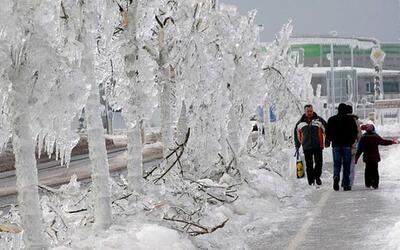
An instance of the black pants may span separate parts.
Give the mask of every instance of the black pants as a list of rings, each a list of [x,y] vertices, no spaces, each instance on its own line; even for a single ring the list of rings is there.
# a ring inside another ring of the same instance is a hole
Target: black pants
[[[320,178],[322,173],[322,163],[323,159],[322,154],[322,149],[313,149],[311,150],[304,150],[305,161],[306,163],[306,168],[307,178],[310,185],[313,184],[316,178]],[[315,161],[315,166],[314,164]]]
[[[376,162],[366,162],[365,165],[365,176],[364,174],[365,180],[365,186],[367,187],[371,187],[378,188],[379,184],[379,180],[378,163]]]

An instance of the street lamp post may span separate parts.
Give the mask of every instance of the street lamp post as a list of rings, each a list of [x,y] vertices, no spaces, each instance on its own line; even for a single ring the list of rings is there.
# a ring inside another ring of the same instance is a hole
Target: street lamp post
[[[331,78],[331,82],[332,94],[331,92],[332,100],[332,115],[336,114],[335,113],[335,94],[334,69],[334,56],[333,41],[331,41],[330,46],[330,58]],[[330,33],[332,37],[336,37],[337,36],[337,32],[335,31],[331,31]]]
[[[379,44],[376,48],[375,46],[371,51],[371,53],[370,57],[374,64],[375,71],[374,82],[375,96],[375,100],[379,100],[383,99],[383,86],[382,67],[385,56],[385,53],[380,49]]]
[[[385,55],[384,51],[380,49],[379,42],[376,47],[372,48],[370,57],[374,64],[375,73],[374,76],[374,83],[375,101],[380,100],[382,100],[384,95],[383,83],[383,79],[382,68]],[[383,124],[383,114],[380,112],[376,112],[377,118],[378,116],[381,124],[382,126]]]

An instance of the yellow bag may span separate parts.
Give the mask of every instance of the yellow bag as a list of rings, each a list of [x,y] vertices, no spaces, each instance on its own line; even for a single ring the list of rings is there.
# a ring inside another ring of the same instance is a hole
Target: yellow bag
[[[297,159],[296,166],[296,170],[297,178],[303,178],[305,176],[304,167],[302,160]]]

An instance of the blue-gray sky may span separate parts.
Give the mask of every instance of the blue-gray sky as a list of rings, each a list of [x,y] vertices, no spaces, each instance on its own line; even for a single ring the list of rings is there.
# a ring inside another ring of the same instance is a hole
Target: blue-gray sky
[[[374,37],[383,42],[399,42],[400,36],[400,0],[219,0],[223,3],[237,5],[240,13],[245,15],[249,10],[258,9],[257,19],[257,23],[263,25],[264,30],[260,38],[264,41],[271,41],[279,31],[283,24],[292,19],[294,27],[293,35],[304,35],[327,34],[331,31],[336,30],[339,36],[351,36]]]

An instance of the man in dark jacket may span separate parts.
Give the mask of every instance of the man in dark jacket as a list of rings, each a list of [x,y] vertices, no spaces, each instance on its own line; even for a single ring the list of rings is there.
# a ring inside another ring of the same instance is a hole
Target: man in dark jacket
[[[363,152],[363,160],[365,163],[365,186],[369,188],[371,186],[375,189],[377,189],[379,185],[379,181],[378,162],[381,160],[378,147],[380,145],[387,145],[398,144],[397,140],[388,140],[381,138],[375,131],[375,127],[371,124],[366,124],[361,126],[361,130],[366,130],[366,132],[361,138],[359,142],[355,158],[355,163],[357,162],[359,157]]]
[[[357,125],[354,118],[347,115],[347,109],[346,104],[342,103],[338,107],[338,114],[329,118],[327,126],[326,134],[328,139],[332,142],[332,146],[334,166],[334,173],[333,177],[334,181],[333,187],[335,191],[339,190],[340,173],[343,163],[343,174],[342,185],[344,190],[347,191],[351,190],[350,181],[349,174],[350,176],[351,154],[351,148],[357,137],[358,130],[357,129]]]
[[[304,157],[305,155],[306,169],[307,177],[309,185],[314,185],[315,181],[318,186],[322,184],[321,178],[323,157],[322,156],[322,151],[324,147],[325,137],[325,130],[326,124],[325,120],[320,117],[315,113],[314,114],[312,105],[308,104],[304,108],[304,113],[300,120],[297,123],[294,130],[294,140],[297,154],[301,145],[303,147]],[[327,146],[329,146],[329,142],[326,142]],[[313,165],[315,160],[315,166]]]

